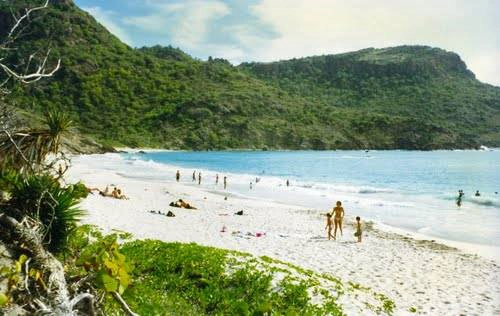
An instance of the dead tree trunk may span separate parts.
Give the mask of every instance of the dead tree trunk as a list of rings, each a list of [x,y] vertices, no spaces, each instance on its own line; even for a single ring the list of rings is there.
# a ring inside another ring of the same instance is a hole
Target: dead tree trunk
[[[39,307],[38,313],[47,314],[60,316],[75,315],[73,308],[81,299],[93,299],[92,295],[88,294],[81,294],[71,301],[66,281],[62,264],[49,252],[45,249],[42,243],[42,238],[38,231],[34,229],[26,227],[13,218],[4,214],[0,214],[0,227],[2,232],[9,232],[9,234],[0,233],[0,239],[4,239],[7,244],[12,244],[14,241],[18,246],[22,245],[31,252],[31,262],[38,267],[43,274],[48,279],[47,286],[47,296],[38,298],[33,300]],[[10,238],[6,237],[10,234]]]

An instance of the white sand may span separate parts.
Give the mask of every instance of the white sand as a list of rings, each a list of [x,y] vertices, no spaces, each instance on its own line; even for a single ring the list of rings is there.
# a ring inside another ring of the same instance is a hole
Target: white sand
[[[308,209],[265,201],[229,196],[227,202],[220,193],[208,192],[190,183],[177,183],[168,179],[162,182],[147,181],[122,177],[119,170],[112,170],[109,166],[96,169],[95,164],[89,165],[77,158],[67,177],[70,182],[81,180],[91,187],[103,188],[108,184],[117,184],[131,200],[118,200],[91,194],[81,205],[89,212],[83,222],[97,225],[106,230],[116,229],[130,232],[137,238],[148,238],[166,241],[195,242],[200,244],[248,252],[258,256],[265,255],[320,272],[328,272],[346,282],[351,281],[385,294],[396,302],[396,315],[407,315],[410,307],[415,307],[419,313],[431,315],[500,315],[500,268],[495,261],[464,252],[429,241],[416,240],[403,235],[378,229],[365,229],[362,243],[354,242],[353,219],[347,214],[344,236],[335,241],[328,241],[324,230],[325,218],[319,215],[327,210]],[[170,207],[169,203],[181,198],[196,206],[199,210],[188,210]],[[173,211],[176,216],[172,218],[148,213],[149,210]],[[247,236],[247,233],[266,233],[261,237]],[[238,210],[244,210],[245,216],[232,215]],[[94,156],[92,160],[99,160],[100,156]],[[220,232],[225,225],[227,232]]]

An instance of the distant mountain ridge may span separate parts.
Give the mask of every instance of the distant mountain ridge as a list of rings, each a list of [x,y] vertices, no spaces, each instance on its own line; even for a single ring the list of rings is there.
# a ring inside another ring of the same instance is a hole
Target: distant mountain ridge
[[[37,48],[51,45],[53,58],[61,57],[63,66],[53,79],[15,91],[10,101],[25,112],[40,113],[47,107],[58,108],[71,114],[81,132],[107,144],[187,149],[267,148],[272,149],[394,149],[476,148],[482,145],[500,147],[500,88],[479,82],[457,54],[425,46],[403,46],[380,49],[371,48],[349,53],[309,57],[268,63],[244,63],[236,67],[222,59],[196,60],[178,48],[156,46],[133,49],[122,43],[87,13],[81,10],[69,0],[52,0],[50,8],[36,16],[18,51],[8,57],[16,64],[22,66],[27,55]],[[11,18],[9,10],[3,2],[0,6],[0,26],[10,24]]]

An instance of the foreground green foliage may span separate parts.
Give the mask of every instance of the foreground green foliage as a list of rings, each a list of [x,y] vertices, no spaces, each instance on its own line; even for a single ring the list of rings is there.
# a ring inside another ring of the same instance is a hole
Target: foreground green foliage
[[[344,286],[341,281],[331,276],[321,276],[311,271],[301,269],[292,265],[265,257],[258,258],[242,253],[192,244],[166,243],[158,241],[147,240],[124,243],[120,250],[133,269],[131,275],[133,281],[123,295],[132,310],[142,315],[298,315],[345,315],[342,304],[347,303],[356,305],[350,310],[369,311],[374,313],[391,314],[394,303],[381,294],[371,293],[369,289],[359,290]],[[120,308],[114,300],[106,300],[105,311],[111,315],[120,314]],[[353,301],[345,300],[348,295]]]
[[[16,128],[14,131],[2,130],[0,134],[0,167],[5,168],[13,168],[20,171],[29,173],[45,171],[53,166],[47,165],[46,158],[49,154],[57,155],[60,154],[59,148],[62,136],[69,132],[72,122],[66,114],[53,110],[44,113],[43,127],[37,128]]]
[[[126,257],[119,251],[119,247],[117,240],[119,236],[115,233],[104,238],[93,230],[83,227],[73,235],[73,239],[80,240],[79,245],[72,250],[78,250],[78,256],[73,257],[77,259],[75,263],[76,267],[82,267],[84,271],[82,276],[88,275],[88,273],[95,273],[98,286],[107,293],[117,292],[122,294],[131,282],[129,274],[132,270],[132,267],[126,259]],[[87,234],[92,234],[98,237],[97,242],[91,242],[81,243],[87,235],[83,236],[82,233]]]
[[[129,234],[119,233],[114,233],[107,235],[103,235],[99,230],[92,226],[86,225],[79,227],[70,234],[67,247],[64,252],[60,254],[61,260],[66,264],[68,277],[78,281],[88,279],[87,285],[91,291],[94,291],[96,296],[100,296],[105,295],[108,300],[113,300],[112,294],[115,292],[121,294],[128,288],[132,281],[130,274],[134,267],[128,258],[122,253],[118,242],[129,237]]]
[[[320,314],[323,309],[310,303],[307,291],[308,287],[305,283],[295,283],[290,280],[283,280],[277,285],[282,288],[274,293],[271,286],[273,276],[270,271],[260,271],[248,262],[237,265],[235,261],[228,258],[229,252],[219,249],[202,247],[197,245],[167,244],[156,241],[136,241],[123,247],[123,253],[136,264],[134,272],[135,284],[124,296],[128,303],[141,314],[155,315],[179,312],[184,315],[220,314],[241,315],[253,314],[258,315],[274,312],[294,314],[303,313],[310,315]],[[342,314],[340,306],[336,306],[331,312],[338,315]],[[234,270],[228,274],[227,268]]]
[[[408,149],[469,148],[481,145],[500,146],[500,88],[478,82],[457,55],[442,50],[416,46],[400,47],[378,50],[370,49],[348,54],[315,57],[265,64],[246,64],[236,67],[221,59],[210,59],[206,62],[194,59],[180,50],[169,47],[133,49],[120,42],[93,19],[69,1],[55,1],[49,9],[37,15],[18,49],[7,58],[22,69],[33,50],[51,45],[51,64],[60,56],[64,65],[54,78],[15,92],[11,102],[25,111],[40,113],[47,107],[57,108],[68,114],[82,132],[111,145],[158,146],[169,148],[204,149],[245,148],[333,149],[340,148],[404,148]],[[10,2],[21,6],[25,0],[0,3],[0,26],[11,24],[11,13],[6,7]]]
[[[67,132],[72,123],[67,115],[54,111],[48,111],[45,116],[45,127],[38,129],[22,129],[2,130],[0,137],[0,212],[20,221],[28,219],[39,223],[43,241],[49,250],[53,252],[59,252],[64,248],[68,235],[76,226],[83,212],[78,206],[79,201],[88,195],[87,188],[81,183],[70,185],[61,185],[63,172],[62,165],[68,163],[59,150],[62,135]],[[55,176],[55,167],[59,163],[60,171]],[[55,156],[48,162],[48,154]]]
[[[68,235],[75,227],[84,212],[77,206],[80,200],[86,197],[88,193],[85,186],[80,183],[74,185],[62,186],[56,178],[48,174],[21,174],[11,170],[2,169],[0,172],[0,191],[4,192],[3,194],[9,196],[9,199],[0,203],[3,212],[20,221],[26,216],[39,221],[42,225],[42,236],[50,251],[58,252],[64,248]]]

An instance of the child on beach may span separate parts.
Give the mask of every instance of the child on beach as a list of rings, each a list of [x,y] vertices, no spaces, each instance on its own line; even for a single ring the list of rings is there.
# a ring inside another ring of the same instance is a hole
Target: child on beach
[[[361,242],[362,240],[362,232],[361,228],[360,217],[358,216],[357,215],[356,220],[357,224],[356,231],[354,235],[354,236],[358,238],[358,242]]]
[[[336,207],[334,208],[332,213],[334,214],[334,235],[333,237],[335,241],[336,239],[337,228],[341,229],[340,230],[341,235],[343,234],[342,229],[342,223],[344,216],[344,210],[340,201],[337,201],[336,203]]]
[[[328,234],[327,232],[328,240],[330,240],[332,236],[333,237],[331,233],[332,231],[332,224],[333,226],[332,218],[332,214],[328,213],[327,214],[327,222],[325,228],[325,230],[328,229]]]

